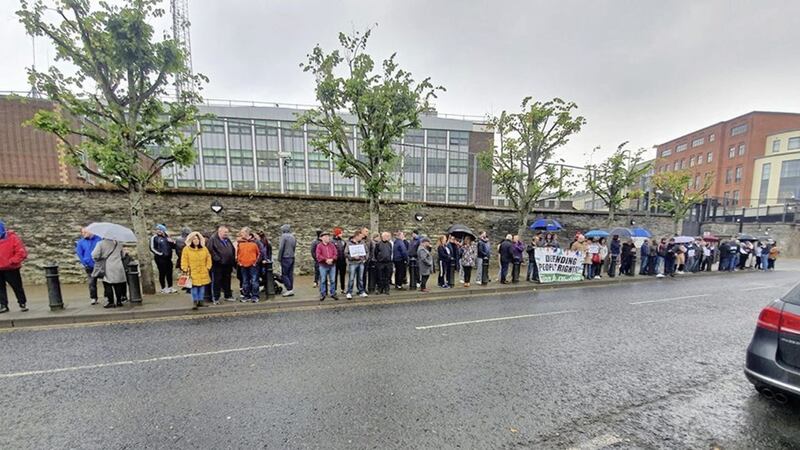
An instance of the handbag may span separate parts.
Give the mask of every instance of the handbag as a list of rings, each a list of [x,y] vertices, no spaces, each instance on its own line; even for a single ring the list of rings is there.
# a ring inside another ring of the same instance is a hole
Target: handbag
[[[178,278],[177,285],[182,288],[188,289],[192,287],[192,282],[191,277],[187,274],[183,274]]]
[[[598,264],[602,261],[601,260],[599,253],[594,253],[591,260],[593,264]]]

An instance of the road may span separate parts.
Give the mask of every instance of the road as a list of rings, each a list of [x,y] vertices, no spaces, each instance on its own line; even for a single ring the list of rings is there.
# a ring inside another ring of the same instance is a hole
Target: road
[[[1,448],[516,448],[798,448],[800,444],[800,406],[783,406],[761,398],[742,375],[743,358],[759,309],[798,280],[797,270],[671,279],[604,287],[596,286],[517,295],[238,316],[57,329],[0,332],[0,411],[2,418]]]

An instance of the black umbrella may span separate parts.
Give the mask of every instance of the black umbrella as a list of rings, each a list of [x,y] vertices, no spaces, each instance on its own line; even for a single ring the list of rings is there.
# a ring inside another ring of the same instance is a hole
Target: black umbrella
[[[609,231],[609,235],[614,236],[619,236],[619,237],[624,239],[633,237],[633,233],[631,229],[622,227],[616,227],[618,228],[614,228]]]
[[[759,239],[751,235],[747,234],[739,234],[736,238],[740,241],[752,241],[750,242],[758,241]]]
[[[477,238],[476,234],[468,227],[462,224],[454,224],[447,230],[447,234],[451,235],[459,239],[463,239],[467,235],[471,236],[474,240]]]

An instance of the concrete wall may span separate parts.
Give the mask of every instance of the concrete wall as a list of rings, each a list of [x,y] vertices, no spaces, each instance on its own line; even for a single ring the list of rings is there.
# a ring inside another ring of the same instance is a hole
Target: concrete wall
[[[149,224],[164,223],[176,235],[183,226],[202,231],[211,230],[223,223],[235,230],[246,225],[265,232],[277,243],[280,225],[286,223],[292,226],[299,242],[298,261],[300,272],[308,271],[311,263],[308,249],[316,228],[329,229],[338,225],[348,232],[369,224],[368,204],[362,199],[342,199],[308,196],[286,196],[267,194],[242,195],[234,193],[181,190],[150,194],[146,211]],[[31,254],[22,272],[28,282],[43,282],[42,268],[47,261],[55,261],[60,265],[63,282],[81,281],[84,276],[73,252],[80,226],[96,221],[106,221],[129,225],[127,199],[122,193],[98,188],[87,189],[55,187],[37,187],[0,185],[0,217],[21,236]],[[394,202],[382,206],[382,229],[391,231],[417,229],[430,236],[442,234],[452,223],[463,223],[478,231],[487,230],[494,244],[516,228],[513,212],[509,209]],[[565,211],[546,211],[547,216],[560,220],[566,229],[559,236],[568,244],[575,232],[607,226],[607,215],[600,213]],[[661,216],[647,218],[641,215],[634,215],[637,225],[646,227],[658,235],[666,235],[672,228],[669,218]],[[219,216],[210,210],[210,205],[216,198],[225,208]],[[622,214],[613,226],[627,226],[631,218]],[[421,222],[415,222],[414,215],[418,212],[425,216]]]

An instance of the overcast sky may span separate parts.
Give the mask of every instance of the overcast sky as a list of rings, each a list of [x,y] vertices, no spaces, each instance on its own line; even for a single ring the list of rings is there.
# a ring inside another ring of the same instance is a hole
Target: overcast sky
[[[189,0],[194,68],[210,78],[205,97],[308,104],[314,102],[313,79],[297,67],[315,43],[332,50],[339,31],[360,30],[377,23],[370,44],[370,53],[380,60],[397,51],[399,63],[419,79],[428,76],[448,89],[435,103],[440,112],[474,115],[496,114],[504,109],[516,111],[523,96],[545,100],[557,96],[577,103],[588,124],[560,153],[568,162],[583,165],[594,146],[602,146],[601,156],[610,153],[620,141],[630,140],[632,147],[650,147],[696,129],[754,110],[800,111],[800,35],[797,24],[800,13],[800,0],[704,1],[490,1],[452,0],[355,1]],[[0,90],[26,89],[24,67],[31,64],[31,44],[14,15],[18,1],[1,0],[0,22]],[[52,53],[44,44],[37,45],[38,66],[45,66]]]

